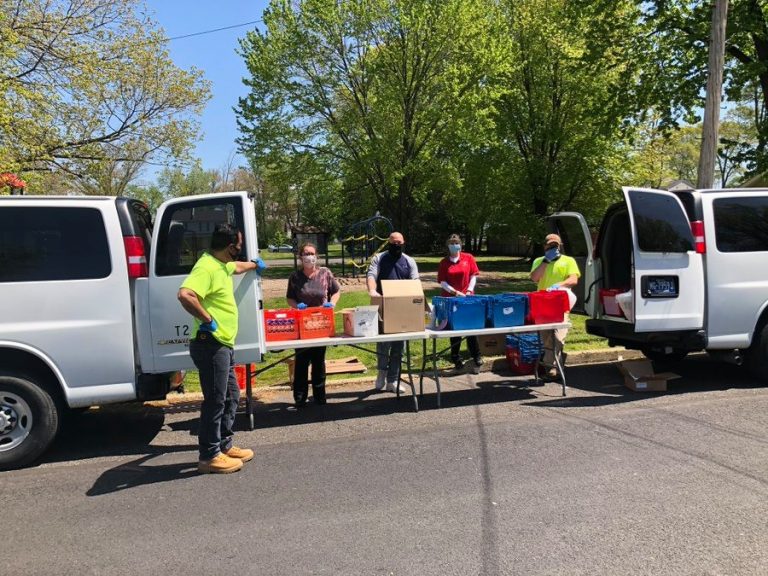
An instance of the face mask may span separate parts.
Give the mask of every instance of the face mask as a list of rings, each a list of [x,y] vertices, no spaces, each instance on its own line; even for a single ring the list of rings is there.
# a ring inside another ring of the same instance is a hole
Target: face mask
[[[461,245],[459,244],[449,244],[448,247],[449,248],[449,252],[453,255],[455,255],[459,253],[461,249]]]
[[[306,265],[310,266],[314,266],[316,262],[316,256],[314,255],[304,255],[306,256],[302,256],[302,262]]]
[[[549,261],[553,261],[559,258],[560,257],[560,253],[559,248],[555,247],[548,249],[545,252],[545,258]]]
[[[388,244],[388,252],[391,256],[396,258],[400,257],[403,251],[403,245],[397,244]]]

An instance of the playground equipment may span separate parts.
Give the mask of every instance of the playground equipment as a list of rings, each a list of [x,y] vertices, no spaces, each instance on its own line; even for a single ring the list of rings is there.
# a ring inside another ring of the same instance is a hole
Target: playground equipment
[[[392,222],[387,218],[377,214],[375,216],[352,224],[347,228],[341,241],[342,276],[347,276],[347,265],[351,272],[352,277],[357,277],[358,273],[365,275],[372,256],[383,248],[393,230]]]

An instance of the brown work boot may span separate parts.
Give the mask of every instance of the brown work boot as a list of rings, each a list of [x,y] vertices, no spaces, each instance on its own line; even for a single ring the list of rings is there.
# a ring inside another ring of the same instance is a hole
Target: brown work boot
[[[253,459],[254,455],[253,450],[249,449],[240,448],[233,445],[229,450],[222,452],[227,456],[233,459],[238,459],[244,463]]]
[[[238,471],[242,468],[243,464],[241,460],[227,456],[226,454],[220,453],[211,460],[200,460],[198,464],[198,471],[202,474],[225,474]]]

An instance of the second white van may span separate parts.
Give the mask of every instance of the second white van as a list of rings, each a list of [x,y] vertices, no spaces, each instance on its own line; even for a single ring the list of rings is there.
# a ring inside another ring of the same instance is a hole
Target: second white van
[[[744,361],[757,376],[768,379],[768,189],[732,189],[670,191],[624,187],[624,201],[610,207],[602,219],[594,247],[584,216],[573,212],[556,213],[549,220],[550,228],[561,235],[566,253],[576,258],[582,272],[576,309],[587,314],[586,328],[589,333],[607,338],[610,344],[639,350],[653,360],[680,360],[690,352],[705,350],[716,357],[738,363]]]

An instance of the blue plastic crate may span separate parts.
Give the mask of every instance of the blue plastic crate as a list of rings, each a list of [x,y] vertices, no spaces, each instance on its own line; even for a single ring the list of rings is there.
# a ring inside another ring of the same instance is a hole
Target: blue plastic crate
[[[508,294],[500,294],[487,297],[487,315],[489,327],[511,327],[524,325],[528,309],[528,298],[526,294],[520,294],[510,293]]]
[[[484,328],[486,320],[486,296],[466,296],[464,297],[434,297],[432,301],[435,318],[435,324],[439,329],[464,330]]]
[[[528,363],[533,362],[540,357],[542,349],[540,340],[537,334],[512,334],[506,336],[506,343],[508,347],[518,349],[520,352],[521,361]]]

